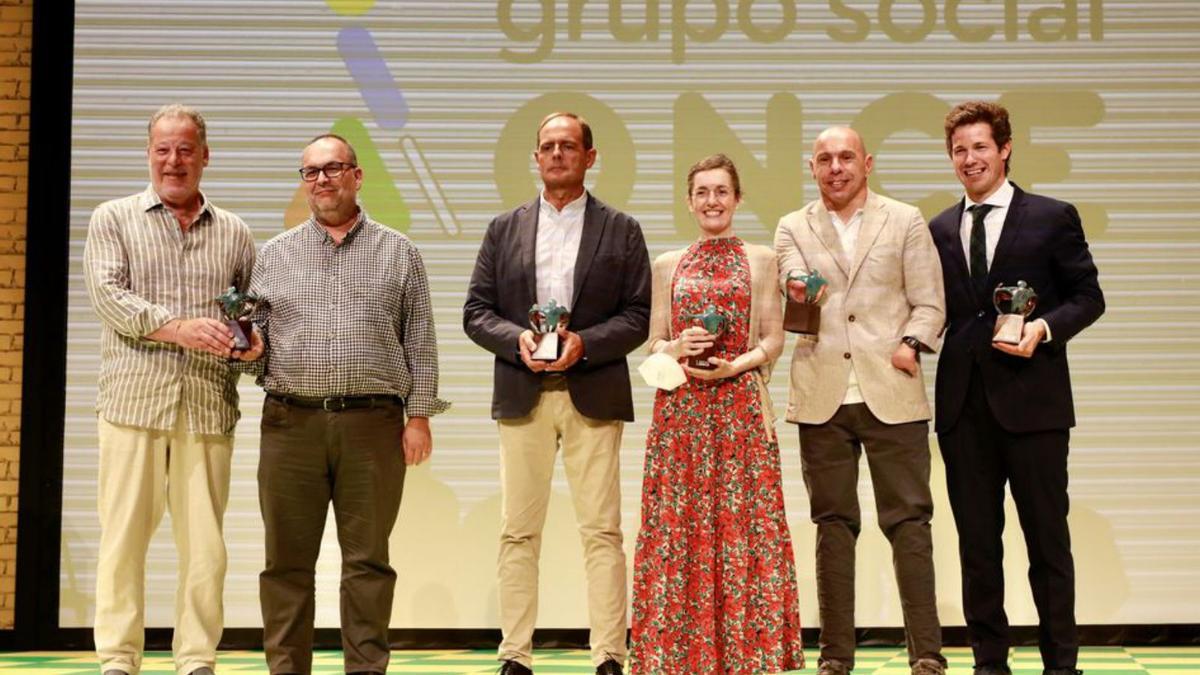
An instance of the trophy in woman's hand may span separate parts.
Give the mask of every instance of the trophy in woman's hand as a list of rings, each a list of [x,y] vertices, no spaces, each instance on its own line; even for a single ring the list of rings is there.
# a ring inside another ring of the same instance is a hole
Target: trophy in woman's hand
[[[787,293],[784,321],[784,329],[790,332],[816,336],[820,327],[820,306],[817,302],[820,291],[829,282],[814,268],[811,272],[805,273],[799,270],[794,270],[788,274],[788,281],[799,281],[805,284],[805,297],[804,302],[797,302]]]
[[[214,299],[221,305],[221,310],[229,329],[233,334],[235,343],[232,349],[240,351],[249,349],[252,326],[249,317],[258,301],[257,297],[239,292],[236,287],[231,286],[221,295]]]
[[[687,366],[698,369],[711,370],[716,368],[708,360],[715,352],[716,347],[715,340],[722,331],[726,322],[725,317],[719,313],[713,305],[708,305],[703,313],[687,315],[686,319],[704,328],[713,338],[714,344],[699,354],[688,357]]]
[[[531,355],[531,359],[550,362],[558,360],[561,356],[561,341],[557,332],[560,327],[565,327],[570,319],[570,313],[566,307],[558,304],[555,299],[550,299],[544,306],[535,304],[530,308],[528,316],[537,346]]]

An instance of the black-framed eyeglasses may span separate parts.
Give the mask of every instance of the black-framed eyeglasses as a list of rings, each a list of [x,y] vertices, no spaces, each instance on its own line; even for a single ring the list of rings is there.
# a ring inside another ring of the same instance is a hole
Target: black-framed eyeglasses
[[[297,170],[302,178],[305,182],[315,182],[322,173],[329,179],[337,179],[346,171],[350,169],[357,168],[355,164],[337,162],[333,162],[320,167],[303,167]]]

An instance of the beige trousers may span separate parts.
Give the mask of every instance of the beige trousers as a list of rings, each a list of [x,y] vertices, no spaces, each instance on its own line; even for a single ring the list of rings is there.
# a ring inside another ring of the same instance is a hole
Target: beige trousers
[[[181,407],[174,430],[164,431],[117,425],[99,419],[99,477],[98,506],[101,530],[96,588],[95,643],[102,671],[114,669],[135,675],[140,671],[144,644],[144,591],[145,561],[149,544],[165,510],[169,509],[178,559],[178,570],[173,647],[176,671],[185,675],[203,666],[214,667],[217,647],[223,630],[223,586],[226,567],[226,550],[222,535],[222,523],[229,492],[232,436],[191,434],[187,431],[186,413]]]
[[[556,454],[560,445],[585,555],[588,596],[591,652],[594,665],[612,658],[623,664],[626,655],[627,609],[626,565],[620,519],[619,454],[623,422],[583,417],[572,404],[569,392],[563,389],[544,390],[536,407],[524,418],[499,420],[501,457],[502,517],[498,569],[500,622],[503,637],[498,656],[532,668],[532,640],[538,604],[538,562]]]

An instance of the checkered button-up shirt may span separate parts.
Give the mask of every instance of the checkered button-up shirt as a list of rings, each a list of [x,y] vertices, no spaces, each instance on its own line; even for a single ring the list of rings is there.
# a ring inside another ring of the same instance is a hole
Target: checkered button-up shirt
[[[92,214],[84,252],[84,276],[91,302],[101,321],[101,351],[97,411],[109,423],[158,430],[171,430],[181,407],[187,412],[188,429],[193,433],[230,434],[238,419],[237,373],[225,360],[207,353],[145,338],[172,319],[221,318],[217,297],[230,286],[246,289],[255,255],[253,238],[247,225],[237,216],[215,206],[205,198],[202,211],[186,232],[149,186],[141,193],[100,204]]]
[[[267,342],[265,354],[256,364],[258,383],[271,393],[307,397],[394,395],[404,399],[408,416],[427,417],[446,410],[450,405],[437,397],[438,381],[437,347],[428,283],[420,253],[407,237],[370,219],[364,212],[340,245],[313,219],[270,240],[260,252],[254,267],[250,293],[261,298],[252,316]]]

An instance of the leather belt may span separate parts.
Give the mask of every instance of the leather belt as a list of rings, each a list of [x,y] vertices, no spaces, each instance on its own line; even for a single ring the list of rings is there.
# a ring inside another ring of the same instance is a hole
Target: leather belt
[[[330,413],[348,409],[357,409],[395,406],[403,403],[400,397],[389,395],[330,397],[320,398],[314,398],[268,393],[267,397],[288,405],[306,408],[320,409]]]
[[[561,373],[549,373],[541,375],[541,388],[544,390],[563,390],[567,389],[567,378],[565,374]]]

